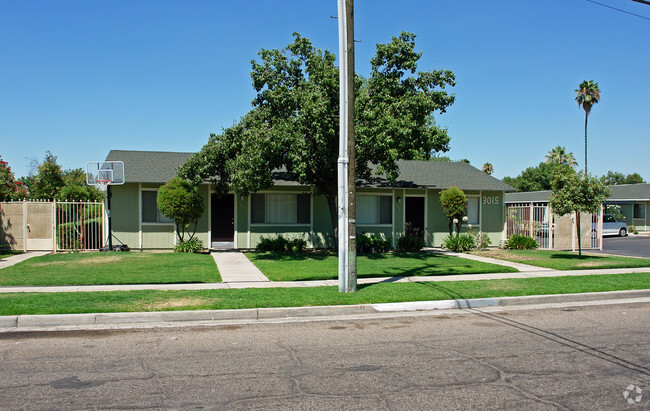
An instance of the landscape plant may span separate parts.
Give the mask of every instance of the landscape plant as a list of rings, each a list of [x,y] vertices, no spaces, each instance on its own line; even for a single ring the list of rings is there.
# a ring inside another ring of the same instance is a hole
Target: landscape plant
[[[410,252],[417,251],[421,250],[426,244],[424,239],[424,235],[420,229],[412,226],[410,223],[405,223],[405,233],[397,238],[396,247],[398,251]]]
[[[580,212],[595,214],[599,212],[603,203],[604,203],[612,192],[600,180],[589,175],[573,171],[566,173],[557,173],[552,181],[553,191],[549,199],[549,203],[554,213],[560,216],[575,213],[579,255],[582,256],[581,245]]]
[[[463,219],[467,212],[467,199],[463,191],[456,186],[453,186],[440,192],[440,200],[444,211],[448,221],[449,236],[453,236],[454,224],[456,227],[456,235],[460,234],[460,230]]]
[[[295,253],[304,251],[307,244],[305,239],[300,237],[290,238],[285,238],[281,233],[273,237],[269,237],[261,236],[260,240],[256,247],[256,251],[265,252],[291,252]]]
[[[457,252],[465,252],[470,251],[476,249],[476,243],[475,238],[472,234],[468,233],[461,233],[463,234],[452,235],[447,237],[443,240],[442,247],[447,250]]]
[[[181,178],[175,177],[160,188],[158,192],[157,200],[158,210],[163,214],[174,221],[178,238],[178,243],[185,243],[185,233],[189,235],[188,241],[193,240],[195,234],[198,221],[204,209],[204,202],[199,193],[197,186]],[[181,246],[177,251],[196,249],[195,242],[194,245]],[[193,224],[193,228],[189,231],[191,224]]]
[[[385,239],[378,235],[374,234],[363,233],[357,237],[357,251],[360,253],[379,253],[388,252],[391,246],[391,238],[389,237]]]
[[[524,235],[516,234],[509,237],[505,245],[505,249],[518,250],[531,250],[539,248],[539,244],[534,238]]]

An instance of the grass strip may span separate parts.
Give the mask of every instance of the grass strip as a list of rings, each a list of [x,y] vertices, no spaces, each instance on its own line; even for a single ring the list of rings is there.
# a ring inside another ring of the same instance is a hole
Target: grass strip
[[[427,276],[458,274],[519,272],[516,269],[500,265],[474,261],[457,257],[431,253],[419,252],[409,253],[396,252],[392,253],[362,254],[357,256],[357,277]],[[321,252],[289,253],[252,252],[245,255],[272,281],[291,281],[337,279],[338,275],[338,260],[336,253]]]
[[[405,283],[383,283],[360,286],[356,293],[340,293],[336,287],[243,289],[188,291],[153,291],[49,293],[22,293],[0,294],[0,315],[132,312],[219,309],[233,309],[275,307],[295,307],[419,301],[558,294],[644,289],[650,289],[650,273],[635,274],[597,275],[468,281]]]
[[[61,285],[100,285],[123,284],[155,284],[220,282],[221,278],[212,257],[206,254],[170,253],[143,253],[94,252],[90,253],[68,253],[52,254],[32,258],[12,266],[0,270],[0,285],[7,286],[33,285],[38,286]]]
[[[558,270],[608,269],[617,268],[625,268],[650,267],[650,259],[629,257],[625,257],[604,255],[584,254],[580,256],[576,253],[568,251],[538,250],[486,250],[472,252],[472,254],[498,259]]]

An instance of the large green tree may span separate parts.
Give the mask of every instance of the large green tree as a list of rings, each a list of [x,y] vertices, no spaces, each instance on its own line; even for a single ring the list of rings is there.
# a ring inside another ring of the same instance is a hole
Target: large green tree
[[[601,97],[600,94],[601,92],[597,83],[592,80],[585,80],[580,84],[578,89],[575,90],[576,95],[575,100],[580,108],[585,110],[585,126],[584,124],[585,132],[585,174],[588,174],[587,165],[587,127],[588,117],[593,106],[593,105],[598,103]]]
[[[569,165],[556,163],[551,163],[541,162],[538,166],[526,168],[521,174],[515,177],[505,177],[503,181],[520,191],[526,192],[531,191],[551,190],[552,188],[551,183],[553,178],[553,174],[557,172],[562,173],[572,172],[573,170]]]
[[[614,172],[610,170],[607,174],[601,177],[601,181],[606,185],[636,184],[643,183],[647,182],[638,173],[624,174],[620,172]]]
[[[56,199],[66,201],[98,201],[102,199],[104,195],[96,188],[86,184],[86,178],[84,170],[80,168],[63,170],[61,166],[57,162],[57,157],[47,150],[46,154],[42,162],[35,160],[32,161],[32,170],[28,177],[21,177],[20,180],[29,189],[29,198],[48,200]]]
[[[337,165],[339,130],[339,76],[333,53],[316,49],[308,39],[294,33],[294,41],[283,49],[260,50],[258,62],[253,59],[251,77],[257,94],[252,103],[253,108],[239,121],[218,135],[211,135],[207,144],[180,168],[179,175],[194,182],[211,180],[219,193],[224,193],[229,189],[243,195],[273,186],[273,170],[283,169],[287,178],[315,187],[316,194],[323,194],[328,202],[332,224],[336,228]],[[398,175],[397,159],[429,159],[433,153],[448,151],[449,138],[446,129],[437,126],[432,116],[434,112],[443,113],[453,102],[455,98],[444,89],[455,84],[454,73],[446,70],[416,71],[421,54],[415,51],[415,35],[404,32],[387,44],[378,44],[375,57],[371,59],[371,75],[367,78],[355,77],[355,113],[356,173],[359,178],[370,178],[373,170],[393,181]]]
[[[549,199],[549,203],[554,213],[560,215],[564,215],[572,213],[576,213],[576,228],[577,232],[579,256],[581,256],[580,213],[584,212],[593,214],[598,212],[611,193],[610,189],[604,186],[600,179],[591,176],[587,174],[577,173],[572,170],[569,172],[555,174],[552,183],[553,192]]]

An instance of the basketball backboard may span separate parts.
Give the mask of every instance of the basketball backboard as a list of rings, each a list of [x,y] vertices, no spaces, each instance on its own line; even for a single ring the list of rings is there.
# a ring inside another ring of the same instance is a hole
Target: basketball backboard
[[[97,161],[95,162],[88,162],[86,165],[86,170],[87,184],[95,186],[99,188],[104,188],[108,185],[120,185],[125,183],[124,164],[122,161]]]

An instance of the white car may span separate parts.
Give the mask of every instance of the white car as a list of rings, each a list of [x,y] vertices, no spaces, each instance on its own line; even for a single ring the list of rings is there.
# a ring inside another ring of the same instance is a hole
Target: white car
[[[621,237],[627,236],[628,232],[628,228],[625,222],[618,222],[612,215],[608,214],[603,214],[603,236],[613,235],[617,235]]]

